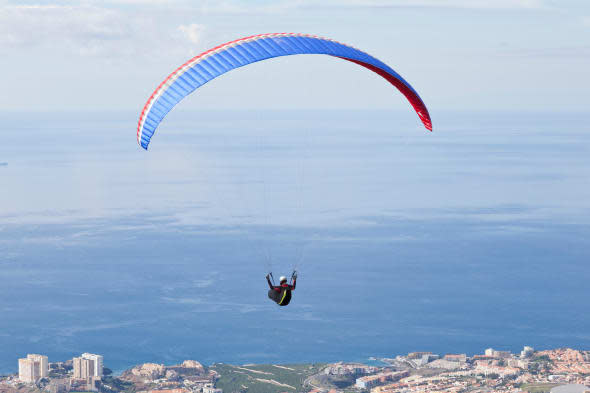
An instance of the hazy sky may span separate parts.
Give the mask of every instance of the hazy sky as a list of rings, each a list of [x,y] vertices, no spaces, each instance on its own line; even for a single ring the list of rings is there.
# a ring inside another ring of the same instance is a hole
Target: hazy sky
[[[322,35],[348,43],[366,51],[389,64],[417,89],[435,117],[437,112],[450,109],[471,110],[586,111],[588,104],[590,57],[590,3],[586,1],[514,0],[458,0],[218,1],[115,0],[110,1],[0,1],[0,55],[2,59],[0,111],[43,110],[139,110],[158,83],[185,60],[214,45],[251,34],[270,32],[300,32]],[[263,62],[226,74],[181,104],[186,108],[383,108],[404,109],[408,107],[404,99],[379,77],[354,65],[324,56],[296,56]]]

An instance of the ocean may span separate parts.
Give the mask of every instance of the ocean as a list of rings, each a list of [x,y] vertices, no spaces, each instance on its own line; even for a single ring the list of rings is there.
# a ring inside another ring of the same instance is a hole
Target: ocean
[[[434,133],[423,130],[413,113],[378,111],[242,111],[174,112],[161,126],[146,153],[135,142],[136,112],[102,113],[5,113],[0,138],[0,373],[17,372],[17,359],[29,353],[47,354],[50,361],[64,361],[85,352],[103,354],[105,366],[119,372],[141,362],[173,364],[189,358],[205,363],[274,363],[360,361],[424,350],[440,353],[481,353],[488,347],[516,352],[524,346],[590,348],[590,315],[588,308],[590,273],[590,128],[587,113],[433,113]],[[281,308],[267,300],[266,272],[289,275],[295,267],[300,275],[291,305]]]

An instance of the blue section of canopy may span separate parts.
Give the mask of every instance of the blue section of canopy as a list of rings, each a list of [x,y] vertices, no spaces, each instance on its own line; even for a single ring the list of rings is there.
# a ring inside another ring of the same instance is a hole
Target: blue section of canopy
[[[421,100],[415,90],[398,74],[391,68],[379,60],[361,51],[343,44],[326,39],[299,35],[280,35],[255,37],[231,44],[212,55],[207,55],[200,59],[195,58],[196,63],[178,74],[174,82],[167,87],[161,87],[163,91],[156,90],[156,100],[149,109],[148,113],[144,113],[145,119],[140,131],[140,145],[146,149],[157,127],[171,109],[185,97],[201,86],[213,79],[231,70],[259,61],[275,57],[302,54],[323,54],[361,62],[381,69],[400,82],[415,95],[422,105]]]

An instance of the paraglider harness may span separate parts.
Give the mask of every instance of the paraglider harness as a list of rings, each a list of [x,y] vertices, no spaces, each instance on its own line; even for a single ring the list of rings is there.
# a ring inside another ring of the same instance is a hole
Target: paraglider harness
[[[267,281],[270,288],[268,292],[268,297],[275,302],[280,306],[284,306],[288,305],[291,299],[291,291],[295,289],[296,286],[297,272],[294,270],[291,276],[290,282],[278,286],[274,285],[274,278],[271,271],[266,277]]]

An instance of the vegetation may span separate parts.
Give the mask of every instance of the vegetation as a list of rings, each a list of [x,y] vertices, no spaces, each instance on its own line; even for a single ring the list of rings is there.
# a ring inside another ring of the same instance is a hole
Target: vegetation
[[[529,384],[524,384],[520,385],[520,389],[521,389],[529,393],[548,393],[554,387],[559,385],[560,384],[550,383],[531,383]]]
[[[133,383],[109,376],[105,376],[102,380],[101,391],[106,392],[117,392],[134,393],[136,389]]]
[[[548,355],[542,355],[540,356],[536,356],[531,359],[532,362],[544,362],[553,363],[553,362],[549,357]]]
[[[223,389],[224,393],[252,392],[261,393],[298,392],[302,391],[305,380],[310,376],[317,373],[323,368],[323,364],[274,365],[259,365],[237,366],[222,364],[215,364],[209,368],[220,374],[220,379],[216,382],[216,387]]]
[[[69,376],[69,373],[72,369],[71,365],[66,364],[68,363],[62,362],[57,362],[53,363],[49,363],[49,372],[48,376],[51,378],[65,378]]]
[[[336,389],[340,390],[349,387],[355,383],[355,377],[351,375],[349,376],[331,376],[320,373],[308,378],[308,385],[325,390],[329,390]]]

